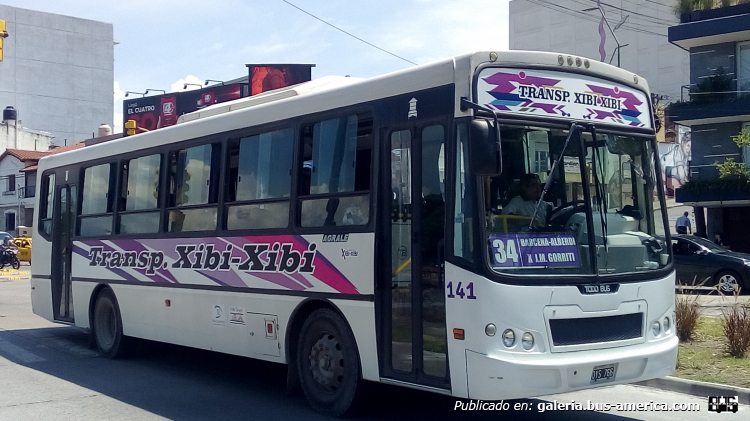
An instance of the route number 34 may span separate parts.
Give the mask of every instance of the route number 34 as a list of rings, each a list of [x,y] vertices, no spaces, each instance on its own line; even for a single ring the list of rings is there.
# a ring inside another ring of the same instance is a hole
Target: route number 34
[[[474,289],[473,282],[468,283],[464,289],[462,282],[458,282],[454,295],[453,284],[452,280],[446,285],[448,292],[447,298],[454,298],[457,296],[463,299],[474,299],[478,298],[474,294]]]
[[[492,243],[495,252],[494,254],[494,258],[496,262],[502,264],[509,260],[515,262],[519,262],[519,255],[517,252],[516,245],[515,241],[511,239],[507,240],[507,243],[500,239],[495,239]]]

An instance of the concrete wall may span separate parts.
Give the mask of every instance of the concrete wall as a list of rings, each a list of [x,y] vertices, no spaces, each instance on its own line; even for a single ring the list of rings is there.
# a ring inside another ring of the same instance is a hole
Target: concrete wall
[[[4,152],[6,148],[42,151],[47,151],[52,141],[53,137],[51,133],[41,132],[30,130],[19,125],[17,130],[14,124],[6,122],[0,122],[0,153]]]
[[[68,144],[90,138],[102,122],[113,126],[113,28],[112,24],[0,5],[0,19],[6,20],[9,37],[5,39],[4,61],[0,63],[0,110],[11,104],[18,112],[18,117],[26,127],[53,133],[57,145]]]
[[[612,28],[628,14],[628,20],[615,33],[621,45],[630,44],[621,49],[621,67],[642,76],[648,81],[651,92],[670,96],[667,102],[680,100],[681,86],[689,83],[689,53],[669,43],[666,35],[668,26],[659,22],[677,24],[678,20],[671,11],[672,4],[664,5],[648,2],[618,1],[606,2],[626,11],[620,10],[607,6],[602,6]],[[580,12],[585,8],[597,6],[595,2],[575,0],[562,0],[537,4],[524,0],[514,0],[510,2],[509,15],[510,25],[509,44],[511,49],[551,51],[565,53],[600,60],[599,46],[600,40],[598,28],[601,17],[598,11]],[[605,63],[609,61],[617,45],[605,24],[606,38],[605,49],[606,55]],[[616,54],[611,64],[617,65]]]

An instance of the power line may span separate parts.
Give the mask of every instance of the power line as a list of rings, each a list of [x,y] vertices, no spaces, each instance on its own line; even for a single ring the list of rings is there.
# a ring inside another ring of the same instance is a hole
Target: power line
[[[673,25],[675,23],[661,19],[657,18],[641,13],[629,10],[622,8],[606,3],[601,2],[601,5],[605,6],[628,13],[635,15],[641,16],[645,18],[652,19],[655,23],[659,23],[664,25],[669,26]]]
[[[419,65],[414,62],[390,52],[369,42],[362,39],[320,18],[312,14],[293,4],[286,0],[282,0],[282,1],[306,14],[325,24],[358,40],[371,46],[388,54],[398,58],[407,62],[414,65]]]
[[[599,22],[600,19],[577,10],[555,4],[545,0],[527,0],[530,2],[549,9],[555,11],[579,18],[581,18],[593,22]],[[667,37],[667,35],[634,27],[627,24],[623,24],[622,28],[635,32],[643,33],[660,36]]]
[[[661,29],[672,25],[673,23],[669,22],[640,13],[631,11],[623,8],[619,8],[605,3],[600,3],[602,8],[606,11],[612,9],[616,10],[623,14],[627,13],[631,16],[631,20],[635,23],[635,19],[642,19],[641,26],[649,26],[653,28]],[[572,0],[577,3],[589,7],[592,5],[592,0]]]

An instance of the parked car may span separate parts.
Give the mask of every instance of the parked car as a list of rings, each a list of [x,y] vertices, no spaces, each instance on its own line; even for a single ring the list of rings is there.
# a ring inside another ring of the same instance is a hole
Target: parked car
[[[731,294],[739,288],[746,292],[750,290],[750,254],[734,252],[705,239],[700,237],[689,235],[673,235],[672,239],[677,283],[687,285],[717,286],[724,294]]]
[[[17,256],[19,261],[23,261],[31,263],[31,252],[32,242],[31,237],[18,237],[11,240],[18,248],[18,252]]]

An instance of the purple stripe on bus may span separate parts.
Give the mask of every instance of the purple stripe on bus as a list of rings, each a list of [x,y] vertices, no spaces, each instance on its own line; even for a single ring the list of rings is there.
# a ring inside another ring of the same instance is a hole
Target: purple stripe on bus
[[[239,274],[233,271],[217,271],[219,272],[212,271],[200,270],[196,272],[222,283],[223,284],[228,286],[239,287],[247,287],[247,284],[242,279]],[[207,275],[207,273],[211,273],[211,276]]]
[[[177,281],[173,279],[170,279],[162,274],[157,273],[149,275],[150,274],[146,274],[146,268],[131,268],[141,275],[146,277],[156,283],[177,283]]]
[[[248,274],[283,287],[293,290],[301,291],[307,289],[293,280],[289,278],[285,275],[280,273],[268,273],[246,272]]]
[[[232,286],[210,275],[204,271],[195,271],[198,273],[201,275],[202,275],[223,286]],[[242,285],[245,286],[247,285]]]
[[[290,275],[293,279],[305,286],[309,288],[313,288],[313,284],[308,281],[302,274],[296,273],[294,273]]]

